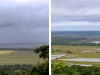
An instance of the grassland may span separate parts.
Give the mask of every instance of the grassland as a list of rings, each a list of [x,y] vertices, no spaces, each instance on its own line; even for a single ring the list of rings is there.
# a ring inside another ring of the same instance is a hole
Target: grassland
[[[3,54],[8,54],[12,53],[12,50],[0,50],[0,55]]]
[[[0,50],[0,65],[6,65],[4,64],[8,65],[19,64],[35,64],[39,62],[41,62],[44,60],[40,59],[39,60],[39,55],[34,53],[33,50],[22,50],[24,51],[20,50],[22,51],[18,50]]]
[[[52,53],[51,51],[52,55],[56,55],[65,54],[65,56],[63,56],[54,60],[52,60],[52,64],[53,63],[61,61],[59,62],[63,61],[61,62],[66,62],[66,64],[90,64],[95,66],[99,66],[100,64],[99,62],[87,62],[79,61],[75,61],[61,60],[62,59],[78,58],[100,58],[100,46],[73,46],[59,45],[52,45]]]

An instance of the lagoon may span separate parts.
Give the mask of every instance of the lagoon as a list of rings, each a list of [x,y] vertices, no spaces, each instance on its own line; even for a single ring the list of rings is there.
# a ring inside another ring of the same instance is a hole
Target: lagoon
[[[58,59],[61,60],[73,61],[86,62],[100,62],[100,58],[72,58],[68,59]]]

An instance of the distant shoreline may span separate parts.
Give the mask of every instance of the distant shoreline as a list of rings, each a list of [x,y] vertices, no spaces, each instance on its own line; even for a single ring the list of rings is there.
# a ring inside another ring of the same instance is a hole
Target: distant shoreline
[[[43,45],[49,45],[45,43],[40,43],[34,44],[36,43],[32,44],[31,43],[29,44],[0,44],[0,50],[32,50]]]

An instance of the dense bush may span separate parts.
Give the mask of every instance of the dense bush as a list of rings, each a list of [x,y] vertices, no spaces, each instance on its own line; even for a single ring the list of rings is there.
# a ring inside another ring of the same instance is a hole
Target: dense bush
[[[100,75],[100,67],[91,66],[85,67],[87,66],[80,66],[78,65],[68,66],[64,63],[55,63],[57,64],[52,64],[52,68],[51,71],[52,75]]]
[[[31,71],[32,65],[24,65],[26,64],[20,65],[16,64],[14,65],[1,65],[0,68],[0,75],[21,75],[29,73]]]

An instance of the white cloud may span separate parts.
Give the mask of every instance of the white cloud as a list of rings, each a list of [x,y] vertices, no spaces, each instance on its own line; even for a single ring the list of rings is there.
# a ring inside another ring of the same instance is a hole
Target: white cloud
[[[68,21],[66,22],[62,21],[60,22],[52,22],[52,26],[100,26],[100,22],[94,22],[82,21]]]

